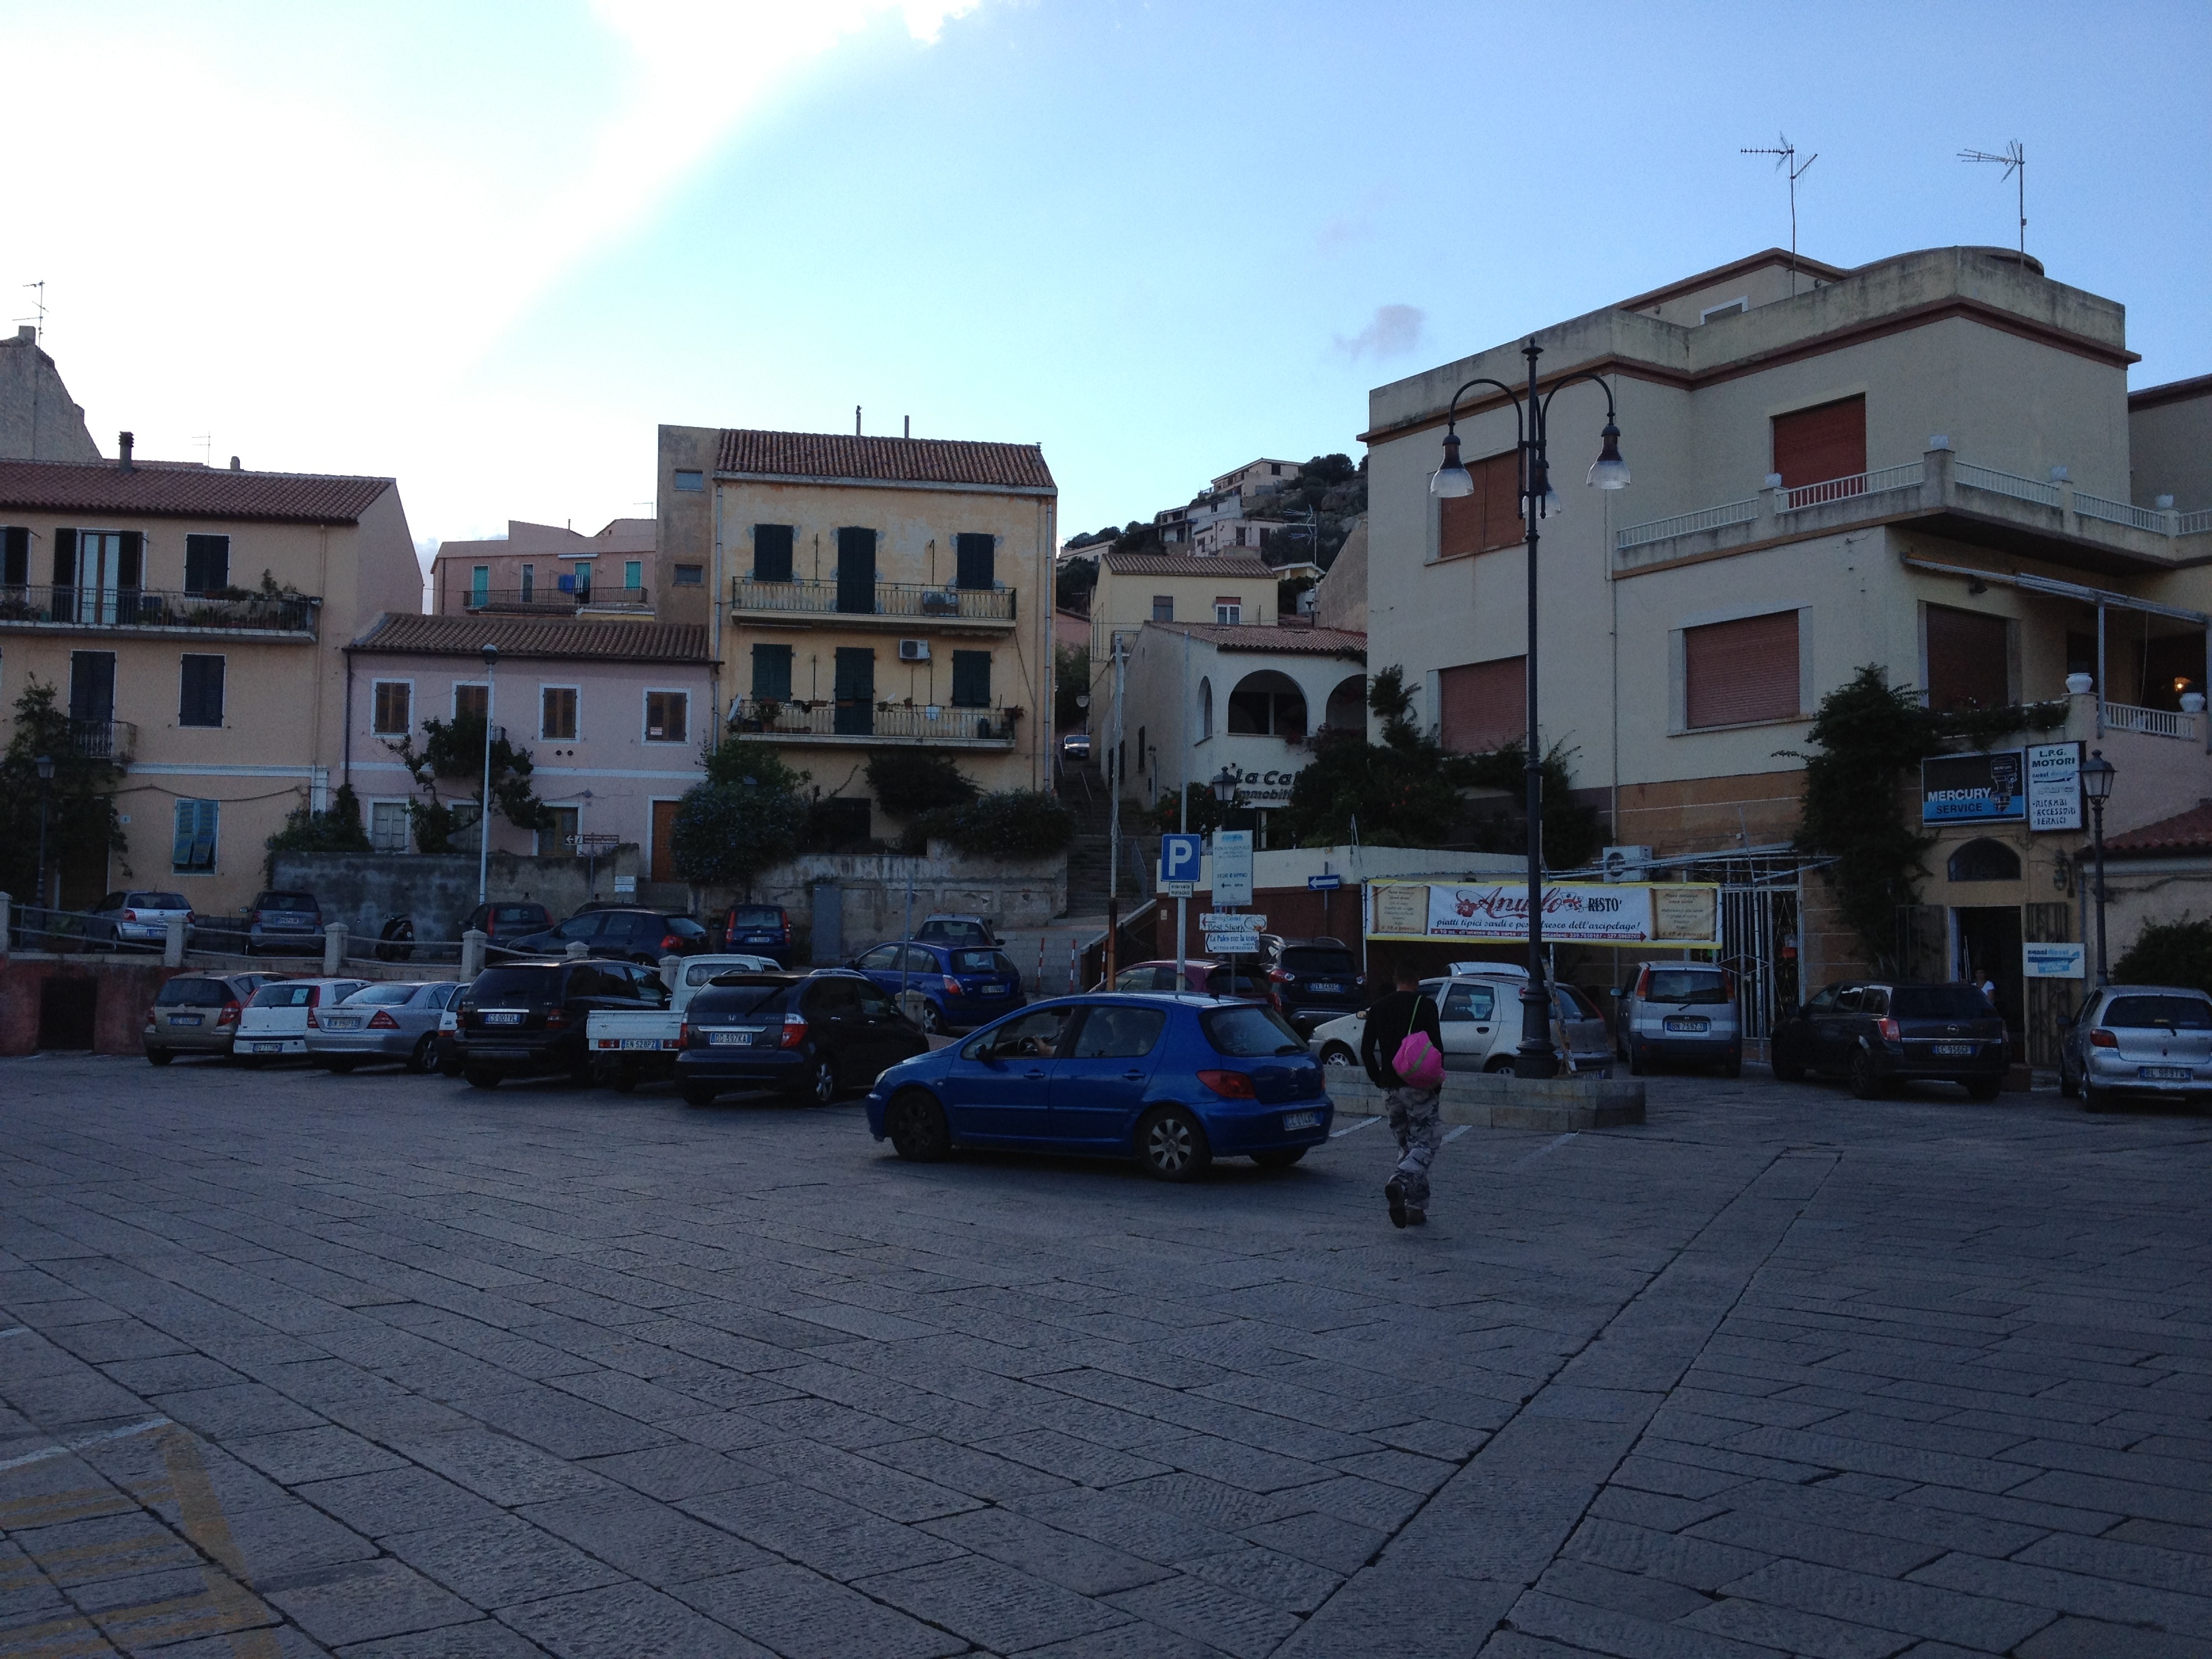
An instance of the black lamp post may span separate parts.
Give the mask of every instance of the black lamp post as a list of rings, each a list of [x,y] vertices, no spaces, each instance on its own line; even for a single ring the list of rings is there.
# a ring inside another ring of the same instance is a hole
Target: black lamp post
[[[40,836],[37,869],[36,905],[44,909],[48,904],[48,893],[46,875],[46,849],[49,802],[55,763],[52,755],[43,755],[36,757],[34,764],[41,784],[40,815]]]
[[[2102,823],[2103,809],[2116,781],[2117,769],[2097,750],[2081,769],[2082,787],[2092,812],[2095,868],[2096,942],[2096,977],[2100,988],[2110,984],[2107,957],[2106,866]]]
[[[1589,470],[1587,483],[1604,490],[1620,489],[1631,483],[1630,471],[1620,455],[1613,390],[1601,376],[1587,371],[1569,375],[1540,395],[1537,366],[1541,349],[1531,342],[1522,350],[1528,366],[1525,396],[1495,379],[1477,376],[1455,391],[1449,404],[1443,464],[1431,479],[1431,493],[1444,498],[1465,497],[1474,491],[1473,479],[1460,458],[1455,423],[1458,398],[1477,385],[1495,387],[1515,405],[1527,569],[1526,704],[1527,874],[1529,975],[1522,991],[1522,1036],[1514,1065],[1516,1076],[1540,1079],[1556,1075],[1557,1063],[1550,1033],[1550,1000],[1542,946],[1542,800],[1538,710],[1538,559],[1540,520],[1563,509],[1549,482],[1547,461],[1548,411],[1560,387],[1586,380],[1606,392],[1607,413],[1599,456]]]

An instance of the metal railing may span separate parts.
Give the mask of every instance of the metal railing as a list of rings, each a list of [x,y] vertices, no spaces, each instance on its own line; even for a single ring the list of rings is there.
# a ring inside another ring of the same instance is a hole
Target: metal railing
[[[1011,744],[1022,709],[1000,707],[885,705],[866,701],[787,700],[739,698],[730,721],[732,732],[770,739],[850,737],[896,740]]]
[[[1783,490],[1778,507],[1780,511],[1796,511],[1832,501],[1909,488],[1919,488],[1924,477],[1923,462],[1914,461]]]
[[[1759,502],[1756,497],[1623,529],[1617,534],[1616,545],[1622,550],[1705,530],[1756,521],[1759,513]]]
[[[2030,478],[1954,459],[1953,469],[1954,479],[1961,485],[2051,507],[2062,506],[2062,490],[2057,483]]]
[[[52,586],[0,586],[0,625],[59,626],[104,629],[152,629],[192,631],[260,631],[313,635],[319,600],[298,594],[212,593],[169,590],[119,589]]]
[[[2074,496],[2074,507],[2078,515],[2130,526],[2159,534],[2168,534],[2171,514],[2076,492]]]
[[[2212,532],[2212,509],[2203,509],[2179,515],[2176,534],[2187,535]]]
[[[2190,740],[2197,737],[2197,716],[2191,714],[2106,702],[2103,706],[2103,722],[2106,729]]]
[[[613,586],[584,587],[573,592],[534,586],[531,588],[468,589],[462,596],[461,607],[466,612],[505,611],[528,614],[567,615],[585,605],[647,605],[650,591],[643,586]]]
[[[121,763],[128,762],[135,753],[138,729],[133,722],[111,720],[71,718],[69,723],[69,741],[71,752],[76,756]]]
[[[870,615],[921,620],[1007,623],[1016,620],[1015,593],[1007,589],[879,582],[870,585],[872,610],[840,603],[842,585],[835,580],[759,580],[747,576],[732,579],[732,604],[736,610],[818,615]]]

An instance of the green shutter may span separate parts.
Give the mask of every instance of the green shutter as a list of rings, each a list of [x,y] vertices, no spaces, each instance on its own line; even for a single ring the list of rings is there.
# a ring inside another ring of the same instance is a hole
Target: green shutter
[[[29,529],[23,526],[10,526],[0,532],[0,585],[13,588],[25,587],[28,582]]]
[[[787,525],[758,524],[754,526],[755,550],[753,580],[789,583],[793,578],[793,554],[795,527]]]
[[[957,584],[960,589],[989,590],[994,586],[994,538],[988,534],[962,532],[956,536]]]
[[[752,647],[752,696],[758,700],[787,701],[791,696],[793,648],[787,645],[756,644]]]
[[[187,592],[203,593],[213,592],[228,586],[229,538],[227,535],[208,534],[191,534],[186,537],[185,588]]]
[[[219,804],[210,800],[179,799],[175,802],[173,846],[173,867],[179,872],[210,871],[214,869]]]
[[[956,651],[951,654],[953,665],[951,702],[957,707],[988,707],[991,702],[991,653],[987,651]]]
[[[225,659],[220,655],[189,654],[182,655],[179,726],[220,727],[223,722]]]

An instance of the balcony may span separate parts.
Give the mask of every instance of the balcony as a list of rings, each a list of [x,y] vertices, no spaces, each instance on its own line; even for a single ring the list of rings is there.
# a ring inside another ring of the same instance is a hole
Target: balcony
[[[2030,478],[1965,462],[1947,448],[1926,451],[1921,459],[1804,486],[1765,488],[1751,496],[1620,530],[1615,534],[1614,566],[1618,574],[1889,522],[1906,523],[1958,542],[1985,546],[2100,574],[2128,575],[2173,569],[2212,555],[2212,513],[2146,508],[2077,491],[2066,480]]]
[[[913,743],[974,749],[1012,749],[1023,709],[996,705],[988,707],[922,706],[860,701],[783,700],[739,698],[732,709],[729,729],[735,735],[752,739],[838,746]]]
[[[626,587],[587,587],[572,591],[541,588],[471,590],[459,597],[459,607],[466,614],[507,614],[549,617],[568,617],[584,608],[622,607],[649,608],[649,591],[642,586]]]
[[[798,580],[779,582],[738,577],[732,580],[732,620],[768,627],[795,627],[833,618],[841,625],[910,629],[921,625],[939,632],[1004,632],[1016,624],[1016,596],[1012,590],[907,583],[844,584],[834,580]]]
[[[133,722],[111,720],[70,718],[69,721],[69,745],[72,755],[121,765],[127,764],[135,754],[137,729]]]
[[[2185,711],[2175,711],[2108,702],[2102,705],[2103,731],[2127,732],[2193,742],[2197,738],[2199,715]]]
[[[13,586],[0,588],[0,629],[113,634],[218,635],[312,641],[315,637],[320,599],[292,593],[264,594],[239,589],[215,593],[161,590]]]

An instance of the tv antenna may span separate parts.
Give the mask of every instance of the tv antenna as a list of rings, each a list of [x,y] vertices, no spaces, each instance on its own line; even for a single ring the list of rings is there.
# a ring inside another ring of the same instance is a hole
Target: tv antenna
[[[2025,231],[2027,221],[2025,210],[2025,150],[2021,141],[2014,139],[2008,142],[2004,152],[1994,154],[1974,149],[1963,149],[1958,153],[1958,159],[1964,162],[1996,164],[2004,168],[2001,178],[2017,176],[2020,252],[2025,258]]]
[[[35,317],[19,318],[13,320],[18,323],[28,321],[35,323],[37,333],[36,337],[42,339],[46,310],[44,300],[45,279],[24,284],[23,287],[35,291]]]
[[[1793,298],[1796,292],[1797,217],[1795,203],[1795,186],[1797,180],[1817,159],[1817,153],[1809,156],[1801,164],[1796,161],[1796,149],[1784,134],[1778,134],[1778,145],[1771,147],[1747,147],[1740,149],[1741,154],[1777,156],[1777,171],[1787,171],[1791,228],[1790,270]]]
[[[211,466],[212,437],[211,434],[196,434],[191,441],[201,443],[204,449],[204,465]]]

